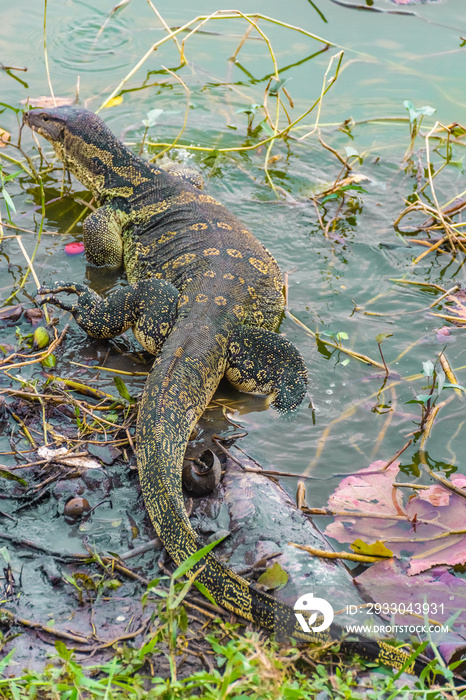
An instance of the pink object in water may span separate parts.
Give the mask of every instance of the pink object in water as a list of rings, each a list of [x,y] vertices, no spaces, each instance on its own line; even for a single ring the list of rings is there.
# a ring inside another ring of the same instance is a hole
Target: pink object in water
[[[71,255],[76,255],[80,254],[84,252],[84,244],[80,242],[73,242],[71,243],[70,243],[65,246],[65,250],[66,254]]]

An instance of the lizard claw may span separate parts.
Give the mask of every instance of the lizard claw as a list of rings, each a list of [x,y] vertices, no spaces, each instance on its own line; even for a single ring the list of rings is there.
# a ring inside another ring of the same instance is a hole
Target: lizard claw
[[[49,303],[62,309],[68,311],[73,312],[75,309],[75,305],[64,302],[59,299],[52,294],[46,294],[42,299],[38,301],[38,304],[41,305]],[[37,294],[43,294],[48,290],[40,288]]]
[[[37,295],[47,294],[59,292],[73,293],[80,294],[84,292],[89,289],[85,285],[67,282],[59,281],[50,286],[44,287],[41,286],[38,290],[36,294]]]

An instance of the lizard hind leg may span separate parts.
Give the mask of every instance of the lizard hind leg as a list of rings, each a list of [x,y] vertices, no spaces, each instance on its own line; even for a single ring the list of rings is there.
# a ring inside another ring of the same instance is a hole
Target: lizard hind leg
[[[238,389],[246,392],[267,395],[271,395],[273,405],[281,412],[286,412],[294,409],[301,403],[306,393],[307,381],[307,372],[302,357],[294,346],[282,336],[262,328],[256,328],[241,326],[234,331],[229,345],[226,378]]]

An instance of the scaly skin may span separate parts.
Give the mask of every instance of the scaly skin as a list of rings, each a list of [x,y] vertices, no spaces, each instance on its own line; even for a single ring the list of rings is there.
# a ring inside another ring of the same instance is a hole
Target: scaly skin
[[[281,272],[271,255],[238,220],[217,201],[177,174],[172,174],[133,155],[93,113],[72,106],[27,112],[23,120],[33,129],[50,141],[65,166],[90,190],[101,207],[83,223],[86,258],[93,264],[117,267],[124,264],[129,284],[104,300],[83,285],[61,282],[43,290],[44,300],[71,311],[81,327],[92,337],[108,338],[132,327],[138,341],[157,357],[140,401],[137,442],[138,467],[144,500],[155,529],[177,566],[203,546],[190,524],[184,506],[181,484],[182,463],[189,436],[224,375],[240,390],[268,394],[278,411],[288,411],[299,405],[305,395],[307,380],[306,368],[296,348],[275,332],[284,307]],[[328,642],[329,632],[304,634],[292,609],[255,588],[209,553],[187,574],[203,584],[221,606],[278,633],[291,634],[298,639],[315,643]],[[341,648],[400,669],[409,657],[403,652],[377,640],[359,637],[356,641],[343,640]],[[72,306],[55,297],[55,292],[75,292],[79,299]],[[342,630],[333,624],[329,631],[332,637],[341,638]],[[408,670],[418,672],[424,665],[417,660]]]

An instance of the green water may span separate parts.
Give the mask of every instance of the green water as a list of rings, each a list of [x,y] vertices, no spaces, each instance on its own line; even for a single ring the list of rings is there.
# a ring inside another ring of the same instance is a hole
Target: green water
[[[236,5],[243,12],[261,12],[327,39],[329,47],[307,36],[261,20],[260,25],[269,37],[294,107],[284,104],[294,119],[317,100],[331,56],[345,51],[339,77],[324,99],[320,119],[322,139],[344,156],[346,146],[356,149],[363,159],[354,169],[364,175],[363,190],[346,199],[335,229],[325,238],[310,196],[337,178],[342,164],[312,136],[298,140],[314,127],[316,110],[309,115],[286,143],[279,139],[272,148],[269,174],[278,191],[275,195],[264,175],[265,148],[213,156],[201,150],[183,153],[203,172],[207,190],[235,212],[276,257],[283,271],[288,272],[290,309],[310,330],[348,334],[343,345],[380,361],[375,336],[384,331],[393,334],[383,344],[385,358],[393,373],[386,384],[398,383],[384,392],[384,373],[339,353],[324,350],[288,317],[280,329],[300,349],[308,367],[315,416],[309,401],[290,418],[279,418],[257,400],[231,393],[230,400],[242,413],[235,418],[249,433],[240,446],[264,465],[300,474],[309,468],[314,476],[329,477],[368,466],[375,459],[389,459],[419,426],[420,407],[406,402],[425,390],[423,379],[408,381],[428,359],[433,362],[446,343],[438,340],[436,330],[444,323],[427,308],[442,292],[427,287],[402,285],[391,280],[403,278],[449,288],[464,281],[463,255],[430,254],[415,266],[412,261],[424,248],[406,245],[392,224],[417,186],[418,140],[411,165],[402,161],[410,142],[405,99],[438,110],[424,124],[466,122],[463,37],[466,33],[466,13],[463,0],[399,7],[386,0],[374,0],[377,9],[416,12],[415,16],[358,11],[338,6],[329,0],[316,0],[324,19],[305,1],[254,3],[249,0]],[[236,64],[229,61],[247,26],[243,20],[214,21],[186,41],[187,64],[179,70],[179,54],[172,40],[163,44],[125,84],[120,103],[100,113],[114,131],[137,149],[144,133],[143,120],[150,109],[163,109],[156,126],[149,130],[148,141],[171,143],[182,129],[187,99],[181,79],[189,89],[188,119],[180,143],[202,147],[233,148],[245,144],[247,115],[238,111],[261,103],[273,66],[265,43],[252,34],[238,55]],[[74,98],[78,84],[81,104],[95,111],[165,31],[147,3],[135,0],[111,17],[99,36],[112,3],[48,2],[47,47],[51,80],[56,97]],[[20,1],[1,8],[0,59],[5,65],[28,66],[28,72],[0,73],[1,103],[21,110],[26,99],[49,95],[43,48],[43,4]],[[62,175],[59,168],[46,178],[44,232],[33,266],[42,284],[58,279],[90,279],[95,289],[104,291],[119,280],[87,269],[83,257],[66,257],[64,244],[81,239],[81,223],[74,224],[83,207],[72,198],[87,195],[75,181],[70,195],[59,201]],[[121,471],[111,474],[113,511],[104,505],[90,526],[90,534],[101,547],[127,548],[128,513],[133,507],[135,480]],[[439,414],[428,443],[430,464],[442,470],[462,469],[465,454],[462,438],[464,404],[457,398]],[[85,363],[95,359],[128,370],[141,368],[127,351],[136,348],[125,340],[109,345],[93,343],[72,325],[58,359],[57,372],[62,375],[76,372],[69,359]],[[80,551],[82,531],[64,526],[56,506],[46,501],[24,516],[14,528],[15,535],[33,537],[50,546]],[[40,224],[39,187],[24,174],[6,186],[17,210],[11,217],[18,226],[36,232]],[[1,270],[0,299],[6,301],[28,267],[15,239],[5,239],[0,248]],[[179,26],[193,18],[195,12],[210,13],[229,5],[211,0],[199,4],[162,1],[156,6],[170,26]],[[466,186],[462,168],[446,167],[435,181],[440,204],[454,198]],[[451,325],[446,354],[453,369],[466,365],[464,331]],[[336,478],[310,485],[306,499],[313,506],[323,505],[337,482]],[[9,452],[12,428],[17,450],[28,446],[9,419],[2,428],[0,451]],[[25,319],[2,328],[2,342],[16,345],[15,324],[26,334],[32,329]],[[0,115],[0,126],[17,138],[18,118],[7,106]],[[417,443],[402,456],[403,469],[416,475]],[[16,299],[29,307],[36,287],[30,278]],[[30,133],[23,133],[22,148],[39,163]],[[36,233],[22,233],[22,241],[30,256],[36,243]],[[337,206],[331,200],[320,211],[324,224],[332,218]],[[37,365],[21,369],[24,378],[41,377]],[[115,390],[111,376],[100,375],[99,388]],[[138,395],[143,379],[128,380],[129,393]],[[356,121],[350,135],[337,127],[348,118]],[[2,454],[0,462],[8,467],[19,463],[14,455]],[[454,145],[454,161],[463,161],[464,145]],[[4,174],[14,172],[18,167],[2,158]],[[95,374],[80,369],[79,379],[91,383]],[[466,370],[457,370],[458,382],[466,384]],[[0,387],[18,386],[4,375]],[[12,148],[0,152],[21,159]],[[253,126],[264,117],[259,108]],[[296,485],[288,478],[285,485],[292,491]],[[269,97],[271,115],[276,103]],[[432,154],[437,166],[442,156]],[[287,124],[283,110],[280,125]]]

